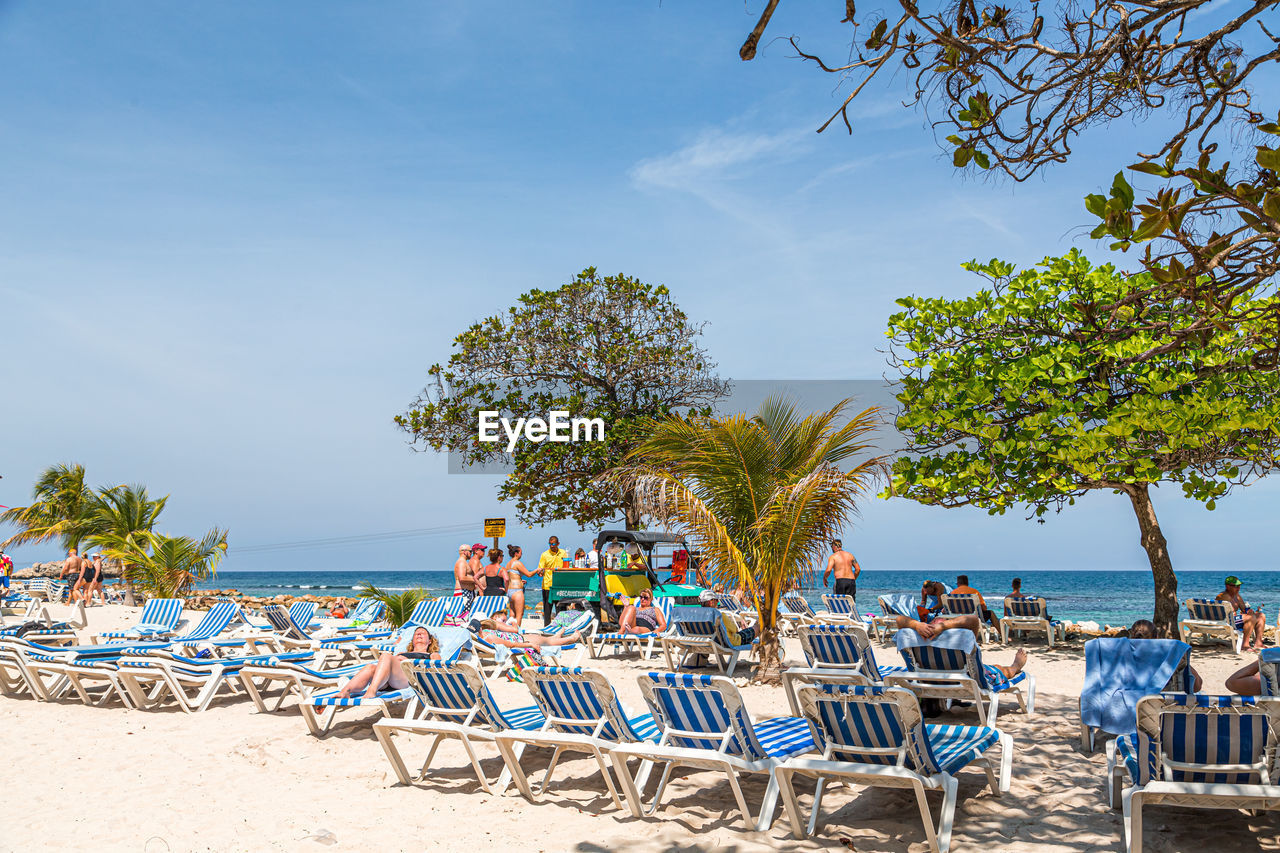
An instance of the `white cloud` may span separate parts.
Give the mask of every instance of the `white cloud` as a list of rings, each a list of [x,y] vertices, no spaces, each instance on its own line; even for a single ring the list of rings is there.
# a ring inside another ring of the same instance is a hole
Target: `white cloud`
[[[641,187],[688,190],[709,180],[724,180],[740,177],[761,162],[793,159],[804,151],[803,140],[809,132],[791,131],[774,135],[730,133],[717,128],[702,133],[690,144],[669,154],[642,160],[632,167],[629,174],[634,184]]]

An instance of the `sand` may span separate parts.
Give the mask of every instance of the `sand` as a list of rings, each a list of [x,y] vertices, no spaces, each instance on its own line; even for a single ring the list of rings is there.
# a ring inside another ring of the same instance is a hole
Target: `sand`
[[[28,698],[0,697],[0,850],[71,849],[154,851],[329,850],[680,851],[835,850],[896,851],[928,849],[912,796],[907,792],[838,788],[824,797],[825,821],[815,840],[795,841],[781,810],[768,833],[744,831],[724,777],[691,771],[674,782],[660,819],[637,820],[614,810],[589,757],[564,758],[551,794],[535,805],[510,788],[502,797],[481,792],[457,744],[442,746],[434,777],[412,786],[399,786],[371,730],[372,713],[346,713],[323,740],[310,735],[292,701],[276,714],[258,714],[242,695],[222,698],[203,714],[187,715],[176,709],[129,711],[117,704],[89,708],[72,697],[47,704]],[[961,771],[952,850],[1121,850],[1120,815],[1107,807],[1104,795],[1105,757],[1101,750],[1086,756],[1079,747],[1077,697],[1084,678],[1081,643],[1049,649],[1029,641],[1030,669],[1038,680],[1038,713],[1026,717],[1006,700],[996,724],[1016,740],[1012,789],[1000,799],[992,796],[979,769]],[[1147,813],[1147,850],[1280,850],[1280,816],[1153,807]],[[1224,678],[1249,659],[1217,646],[1195,648],[1192,662],[1205,678],[1205,692],[1221,691]],[[643,708],[635,676],[653,668],[634,659],[606,658],[588,664],[606,672],[629,708]],[[138,609],[114,605],[91,608],[85,636],[134,624]],[[743,687],[746,703],[756,718],[789,713],[780,688]],[[499,680],[492,689],[505,705],[531,704],[523,685]],[[1010,663],[1013,649],[995,646],[984,652],[989,663]],[[765,784],[747,781],[748,802],[757,809]],[[972,711],[959,711],[938,722],[975,723]],[[545,754],[530,754],[525,763],[532,770],[545,768]],[[798,644],[788,641],[788,659],[802,664]],[[409,746],[409,756],[426,755],[424,740]],[[500,761],[495,754],[486,766],[496,774]],[[897,659],[889,648],[883,662]]]

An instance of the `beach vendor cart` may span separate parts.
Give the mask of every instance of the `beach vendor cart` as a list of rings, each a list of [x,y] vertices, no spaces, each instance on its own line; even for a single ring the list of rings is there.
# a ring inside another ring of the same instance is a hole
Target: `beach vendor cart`
[[[663,531],[603,530],[596,538],[599,555],[599,569],[555,569],[549,599],[554,609],[561,609],[573,602],[582,602],[591,608],[603,625],[616,625],[621,608],[622,599],[634,597],[641,589],[652,588],[655,599],[672,598],[675,604],[697,605],[704,589],[696,584],[677,581],[693,579],[697,574],[688,565],[689,558],[684,536]],[[658,566],[665,559],[666,566]]]

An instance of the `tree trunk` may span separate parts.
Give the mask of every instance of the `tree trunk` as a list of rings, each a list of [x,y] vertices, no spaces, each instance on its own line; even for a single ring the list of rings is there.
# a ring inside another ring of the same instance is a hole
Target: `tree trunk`
[[[777,620],[777,609],[780,596],[777,590],[758,589],[755,603],[759,619],[760,640],[757,649],[759,661],[754,674],[753,683],[769,685],[780,685],[784,651]]]
[[[625,525],[625,529],[629,531],[637,530],[641,529],[642,518],[638,507],[638,503],[635,496],[634,489],[629,488],[624,491],[622,498],[622,507],[624,515]]]
[[[1135,484],[1126,489],[1137,517],[1141,533],[1140,542],[1147,554],[1154,581],[1155,607],[1152,621],[1156,624],[1157,637],[1176,638],[1179,609],[1177,594],[1177,579],[1169,557],[1166,540],[1162,532],[1150,497],[1148,484]]]

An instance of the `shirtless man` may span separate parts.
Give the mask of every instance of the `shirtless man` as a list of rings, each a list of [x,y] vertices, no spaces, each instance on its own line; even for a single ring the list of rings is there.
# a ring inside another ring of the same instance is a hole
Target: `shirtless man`
[[[485,586],[484,569],[482,558],[486,552],[486,547],[480,543],[473,544],[468,566],[471,579],[471,589],[477,595],[483,595]]]
[[[1243,636],[1241,652],[1250,651],[1258,652],[1263,648],[1266,619],[1265,614],[1249,607],[1240,594],[1241,581],[1235,575],[1226,577],[1224,584],[1225,590],[1215,598],[1230,605],[1234,610],[1238,629],[1242,631]],[[1251,635],[1254,641],[1251,646],[1250,642]]]
[[[830,575],[834,572],[835,581],[833,591],[834,595],[847,595],[856,599],[856,581],[861,569],[855,557],[850,553],[843,550],[841,540],[836,539],[831,541],[832,554],[829,558],[827,567],[823,575],[823,582],[824,586],[828,585]]]
[[[897,628],[914,630],[923,638],[927,640],[934,639],[946,630],[963,629],[971,630],[981,643],[980,618],[975,614],[963,615],[933,618],[927,623],[909,617],[901,616],[896,617]],[[1016,652],[1013,664],[1009,666],[989,665],[1003,674],[1006,679],[1011,679],[1022,671],[1027,661],[1027,653],[1025,648],[1020,647]]]
[[[458,594],[465,590],[474,590],[473,576],[470,571],[469,564],[471,553],[471,546],[463,544],[458,547],[459,556],[453,567],[455,578],[454,595]]]
[[[75,603],[84,584],[83,575],[88,562],[80,557],[77,549],[71,548],[59,574],[59,580],[69,580],[73,585],[69,598],[69,603]]]

